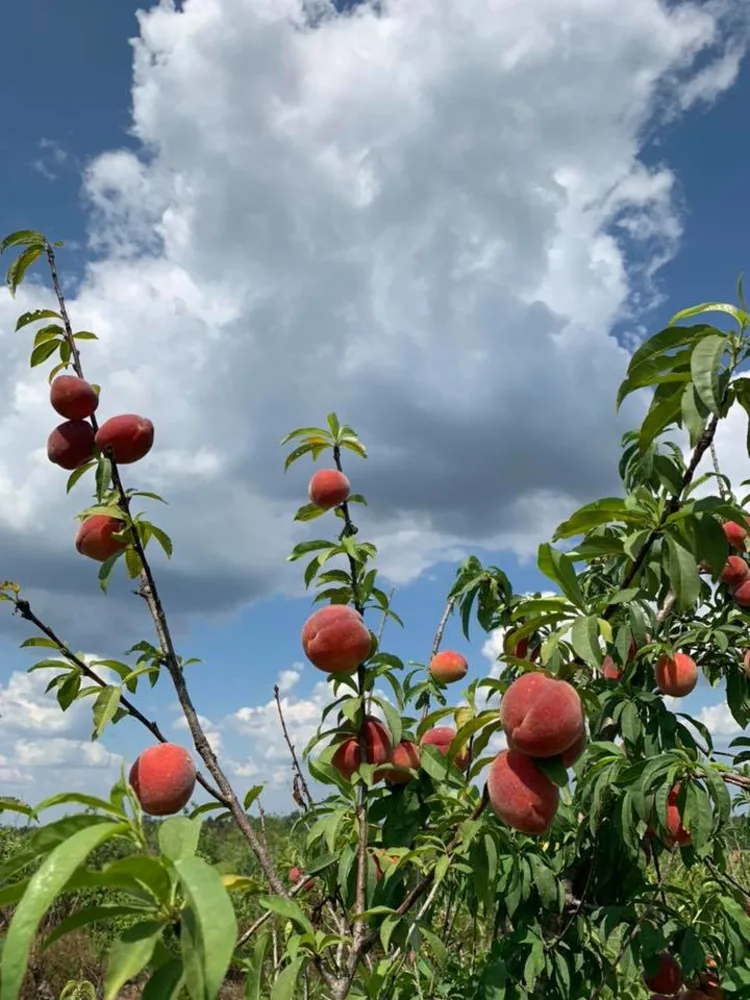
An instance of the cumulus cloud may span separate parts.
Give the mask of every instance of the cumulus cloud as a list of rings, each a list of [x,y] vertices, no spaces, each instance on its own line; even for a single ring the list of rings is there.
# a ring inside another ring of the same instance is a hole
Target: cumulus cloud
[[[647,167],[641,157],[648,126],[684,106],[710,101],[731,84],[748,27],[732,6],[572,0],[474,0],[457,6],[440,0],[403,0],[360,6],[340,17],[324,2],[311,28],[301,0],[188,0],[179,10],[166,1],[141,14],[134,52],[132,133],[140,148],[102,151],[84,176],[91,246],[97,253],[70,302],[75,324],[101,336],[86,352],[87,373],[103,385],[102,412],[143,411],[157,424],[155,451],[127,475],[128,483],[163,490],[173,504],[155,514],[174,537],[178,553],[162,577],[177,619],[195,610],[226,610],[294,583],[283,558],[304,529],[290,524],[290,511],[303,499],[308,466],[283,477],[277,438],[290,427],[312,423],[334,408],[361,432],[371,458],[350,468],[357,489],[368,495],[367,533],[379,541],[387,574],[400,584],[473,545],[510,548],[527,557],[559,514],[616,483],[614,456],[620,431],[611,403],[628,354],[609,333],[615,321],[654,300],[654,273],[675,251],[682,231],[670,165]],[[43,602],[62,590],[85,638],[101,630],[101,613],[91,609],[92,569],[72,554],[73,514],[85,502],[80,488],[65,498],[61,472],[47,465],[43,445],[52,423],[39,370],[29,372],[23,336],[10,342],[0,379],[0,541],[7,575],[21,578]],[[15,304],[0,301],[0,324],[10,327],[18,307],[50,304],[48,294],[29,287]],[[622,419],[635,420],[635,402]]]
[[[717,704],[702,707],[698,716],[698,720],[703,723],[712,735],[719,738],[733,736],[743,731],[732,716],[728,706],[724,701]]]

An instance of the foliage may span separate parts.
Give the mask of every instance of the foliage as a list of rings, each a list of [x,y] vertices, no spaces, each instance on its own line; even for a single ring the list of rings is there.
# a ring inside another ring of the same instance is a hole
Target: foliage
[[[290,742],[299,812],[287,841],[277,843],[261,809],[262,785],[240,802],[205,737],[184,676],[189,660],[177,655],[146,547],[154,539],[168,557],[173,547],[165,533],[132,506],[157,495],[126,488],[110,449],[70,474],[68,490],[89,481],[95,501],[80,514],[104,513],[122,522],[124,550],[101,564],[101,587],[119,566],[137,583],[155,626],[156,641],[143,639],[119,659],[89,662],[36,615],[17,584],[7,580],[0,594],[36,631],[24,644],[46,650],[32,670],[47,670],[62,712],[83,697],[92,701],[92,740],[127,717],[165,741],[134,701],[145,678],[152,687],[165,675],[179,699],[202,767],[201,782],[211,801],[154,825],[123,775],[107,798],[65,792],[35,806],[6,798],[0,806],[29,825],[0,863],[0,906],[10,909],[0,965],[0,1000],[17,1000],[27,974],[30,953],[86,929],[107,930],[103,996],[110,1000],[132,979],[144,982],[143,998],[214,1000],[231,977],[240,977],[246,998],[328,997],[469,1000],[645,996],[643,982],[665,950],[678,958],[687,982],[714,966],[724,991],[740,1000],[750,997],[747,865],[737,845],[747,846],[747,828],[737,811],[748,803],[750,741],[740,738],[724,762],[701,722],[669,707],[653,681],[658,658],[689,653],[711,685],[724,681],[729,711],[742,729],[750,719],[750,680],[744,666],[748,612],[719,581],[730,552],[722,522],[745,524],[744,503],[719,471],[695,478],[720,422],[736,404],[750,414],[750,379],[739,374],[749,355],[748,318],[740,286],[738,306],[712,302],[684,310],[633,354],[616,402],[641,389],[653,391],[641,428],[624,436],[620,469],[624,494],[593,501],[574,512],[538,550],[538,568],[556,590],[554,596],[516,594],[506,574],[471,557],[458,569],[432,648],[438,651],[447,618],[456,612],[468,637],[473,624],[533,641],[533,654],[515,644],[500,656],[500,674],[471,682],[464,692],[469,711],[461,714],[424,663],[406,664],[382,648],[383,624],[403,625],[379,579],[376,545],[362,540],[352,512],[366,503],[356,492],[329,512],[330,529],[296,545],[288,559],[304,562],[303,577],[314,603],[348,604],[374,624],[370,654],[352,674],[330,674],[331,699],[300,762]],[[548,832],[536,838],[514,832],[489,809],[485,777],[501,727],[496,702],[520,674],[538,669],[573,684],[586,710],[589,742],[571,780],[559,757],[540,762],[543,773],[561,788],[561,806]],[[16,330],[36,329],[29,364],[83,374],[79,346],[95,335],[72,330],[56,271],[54,243],[26,230],[5,238],[0,250],[16,252],[6,277],[12,294],[36,261],[48,262],[57,307],[23,314]],[[457,721],[448,753],[423,745],[420,766],[403,785],[383,782],[376,763],[362,763],[348,779],[333,763],[340,741],[353,738],[365,752],[365,721],[370,712],[382,716],[393,744],[419,740],[434,726]],[[343,458],[368,456],[355,431],[330,413],[325,427],[297,428],[281,442],[291,447],[284,466],[325,456],[342,473]],[[691,842],[670,846],[669,795],[673,796]],[[299,523],[321,520],[328,511],[309,502],[296,511]],[[690,457],[662,436],[679,427],[690,437]],[[689,321],[713,312],[733,322],[730,330]],[[282,871],[292,862],[305,873],[291,886]],[[306,773],[327,790],[322,800],[310,794]],[[71,807],[70,815],[44,822],[47,809]],[[615,683],[604,674],[605,656],[622,672]],[[209,845],[230,830],[220,856]],[[462,752],[469,753],[466,771],[456,765]]]

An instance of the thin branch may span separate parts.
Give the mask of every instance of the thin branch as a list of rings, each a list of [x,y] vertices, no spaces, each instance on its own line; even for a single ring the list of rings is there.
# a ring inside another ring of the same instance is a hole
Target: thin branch
[[[722,499],[727,500],[728,492],[720,469],[715,441],[716,440],[712,440],[710,446],[710,451],[713,467],[716,475],[718,488]]]
[[[284,738],[292,758],[294,774],[295,800],[305,809],[313,806],[314,802],[297,757],[294,745],[291,741],[284,718],[280,698],[280,694],[278,685],[274,685],[274,695]],[[299,796],[298,786],[307,801],[306,802]]]
[[[709,859],[704,859],[704,862],[716,879],[724,878],[746,897],[750,900],[750,890],[744,886],[729,873],[719,871]]]
[[[439,621],[433,640],[431,651],[430,661],[436,656],[441,646],[445,629],[456,602],[458,596],[452,596],[448,598],[442,615]],[[428,696],[423,712],[423,720],[429,713],[430,702]]]
[[[25,620],[30,622],[43,634],[54,643],[59,653],[73,666],[80,670],[83,675],[102,688],[109,686],[103,678],[81,658],[75,654],[59,636],[34,613],[29,602],[19,597],[11,597],[17,613]],[[126,696],[121,695],[119,704],[134,719],[146,728],[159,743],[169,742],[160,729],[157,723],[148,719]],[[211,796],[223,805],[227,805],[226,799],[210,784],[202,774],[197,772],[197,781]]]

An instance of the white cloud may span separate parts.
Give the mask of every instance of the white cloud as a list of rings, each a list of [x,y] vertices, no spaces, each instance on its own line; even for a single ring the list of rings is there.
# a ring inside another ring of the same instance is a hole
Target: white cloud
[[[224,611],[275,589],[296,586],[283,557],[307,528],[292,525],[289,514],[304,497],[309,465],[284,477],[277,439],[290,427],[319,420],[334,407],[367,438],[371,458],[350,465],[353,482],[372,502],[360,517],[368,537],[376,536],[388,575],[399,584],[482,543],[531,557],[539,540],[571,505],[609,489],[620,430],[611,405],[627,354],[608,333],[614,322],[654,297],[653,272],[676,250],[681,230],[671,167],[645,167],[641,156],[646,128],[664,108],[714,99],[728,85],[748,27],[729,3],[664,5],[656,0],[584,4],[577,0],[475,0],[455,6],[440,0],[394,0],[379,13],[367,4],[338,19],[324,3],[318,28],[300,31],[304,5],[296,0],[192,0],[179,11],[164,3],[139,16],[140,36],[135,45],[132,131],[141,149],[104,151],[84,177],[92,244],[101,254],[69,302],[75,325],[101,336],[85,353],[86,371],[103,385],[101,412],[144,412],[156,425],[155,451],[127,474],[127,482],[164,491],[172,505],[154,512],[176,541],[176,556],[165,573],[177,611]],[[64,476],[44,459],[44,441],[54,422],[39,369],[28,370],[27,339],[11,339],[0,378],[0,539],[8,570],[49,601],[64,589],[82,627],[101,629],[101,611],[91,609],[95,569],[72,551],[73,513],[86,502],[82,488],[64,497]],[[49,294],[28,289],[15,303],[0,300],[0,325],[9,327],[19,309],[49,304]]]
[[[209,743],[213,750],[217,755],[221,753],[222,747],[222,735],[220,725],[215,724],[205,716],[198,714],[198,720]],[[187,720],[184,715],[180,715],[173,723],[173,728],[177,730],[188,731],[188,726]]]
[[[300,678],[303,665],[300,663],[296,663],[293,668],[280,671],[277,682],[280,694],[287,694],[296,685]]]
[[[743,731],[732,716],[728,706],[724,701],[718,704],[702,707],[697,717],[707,728],[713,737],[720,737],[733,736]]]

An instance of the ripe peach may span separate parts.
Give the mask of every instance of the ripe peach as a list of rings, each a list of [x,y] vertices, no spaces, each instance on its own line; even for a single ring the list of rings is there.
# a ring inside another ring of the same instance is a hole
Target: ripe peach
[[[695,661],[689,656],[683,653],[677,652],[673,658],[664,653],[658,660],[655,669],[655,682],[662,694],[674,697],[684,697],[691,693],[696,686],[698,678],[698,671]]]
[[[295,866],[290,869],[289,874],[289,880],[292,884],[296,884],[299,881],[303,874],[299,868]],[[314,884],[313,879],[307,879],[303,887],[303,891],[307,892],[313,888]]]
[[[602,664],[603,676],[608,680],[619,681],[623,675],[624,669],[617,666],[611,655],[606,655],[603,660]]]
[[[333,674],[350,674],[369,657],[371,645],[371,636],[359,613],[349,605],[330,604],[313,613],[304,624],[301,635],[302,646],[305,654],[312,664],[322,671]]]
[[[103,562],[127,547],[127,542],[113,537],[115,533],[121,532],[125,526],[124,522],[106,515],[91,515],[81,523],[76,536],[75,545],[78,552],[96,561]]]
[[[392,865],[398,863],[400,859],[399,856],[388,854],[385,848],[380,848],[370,852],[375,866],[376,872],[376,880],[381,880],[385,874],[385,870]]]
[[[720,582],[732,587],[737,587],[745,581],[750,573],[750,568],[745,560],[741,556],[731,555],[728,559],[719,577]]]
[[[140,460],[150,451],[154,441],[154,427],[152,421],[134,414],[123,414],[111,418],[101,425],[96,435],[96,446],[104,452],[111,448],[114,461],[119,464],[131,464]]]
[[[542,672],[530,672],[522,675],[511,684],[501,701],[500,718],[507,737],[509,748],[518,750],[532,757],[544,758],[564,753],[579,739],[585,724],[581,701],[575,689],[568,682],[556,680]]]
[[[99,397],[91,385],[83,379],[75,375],[60,375],[53,380],[50,390],[50,402],[55,411],[68,420],[84,420],[92,416],[99,404]]]
[[[366,750],[366,762],[370,764],[383,764],[390,761],[392,754],[392,748],[390,736],[384,725],[375,717],[367,716],[364,725],[364,735]],[[348,780],[361,765],[361,754],[358,736],[355,735],[339,744],[330,763]],[[381,776],[381,772],[376,773]]]
[[[145,813],[154,816],[167,816],[178,812],[190,801],[196,782],[196,769],[190,754],[184,747],[167,743],[150,747],[139,756],[130,770],[129,781]]]
[[[86,420],[69,420],[58,425],[49,435],[47,443],[47,453],[49,461],[69,471],[77,469],[93,457],[95,448],[95,438],[93,428]]]
[[[750,649],[745,651],[743,656],[742,665],[741,669],[742,669],[746,676],[750,677]]]
[[[406,772],[395,770],[396,767],[403,767],[418,770],[421,762],[421,754],[418,746],[411,741],[403,740],[394,748],[390,763],[391,767],[380,769],[375,775],[376,780],[384,779],[391,784],[407,784],[413,777]]]
[[[737,604],[745,608],[750,607],[750,579],[747,579],[731,591],[732,597]]]
[[[488,777],[488,790],[491,807],[502,821],[517,830],[530,835],[540,835],[551,827],[559,805],[559,789],[539,769],[533,759],[515,750],[508,750],[500,753],[491,765]]]
[[[661,953],[658,957],[658,964],[655,972],[650,975],[644,973],[643,980],[646,986],[651,990],[671,997],[681,989],[683,979],[681,967],[674,957],[667,953]]]
[[[698,978],[701,992],[711,1000],[723,1000],[724,992],[720,987],[719,978],[712,972],[706,970],[700,973]]]
[[[747,530],[738,523],[729,521],[731,522],[723,522],[722,527],[727,541],[731,547],[739,551],[745,551],[745,540],[747,536]]]
[[[669,791],[666,815],[666,826],[668,835],[665,839],[665,846],[671,849],[676,845],[682,847],[691,844],[691,835],[683,826],[678,804],[678,797],[681,785],[677,784]]]
[[[338,506],[346,501],[350,493],[350,482],[344,474],[336,469],[321,469],[312,476],[308,489],[308,494],[310,502],[321,508],[330,509]]]
[[[443,684],[447,684],[462,680],[466,676],[468,669],[468,663],[463,655],[454,651],[447,650],[438,653],[430,660],[429,671],[432,677]]]
[[[421,738],[420,743],[423,746],[435,746],[442,754],[447,755],[451,742],[455,738],[457,731],[451,727],[445,726],[439,726],[427,731]],[[469,763],[469,753],[467,747],[463,747],[458,753],[454,759],[455,765],[461,770],[465,770]]]
[[[529,656],[529,647],[533,636],[525,636],[516,640],[516,636],[518,629],[510,632],[505,636],[503,645],[504,651],[507,655],[512,655],[520,659],[528,659],[534,662],[538,657],[540,650],[538,644],[533,650]]]
[[[564,767],[568,768],[573,766],[582,755],[587,745],[587,735],[584,728],[577,740],[561,755],[561,761]]]

